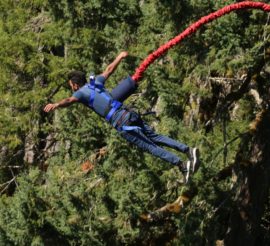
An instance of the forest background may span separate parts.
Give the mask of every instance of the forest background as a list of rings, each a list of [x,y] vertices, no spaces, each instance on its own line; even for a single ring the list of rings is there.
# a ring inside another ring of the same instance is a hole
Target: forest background
[[[270,163],[270,115],[269,111],[270,83],[270,39],[269,14],[258,10],[246,10],[234,12],[206,25],[149,67],[136,94],[126,102],[141,112],[155,111],[157,115],[148,115],[143,118],[159,132],[193,146],[199,147],[201,151],[202,167],[187,186],[181,185],[182,177],[178,170],[169,164],[142,152],[121,139],[117,132],[91,111],[81,105],[77,105],[48,114],[43,112],[44,105],[72,94],[67,85],[67,75],[70,70],[76,69],[99,74],[123,50],[127,50],[131,56],[124,60],[106,84],[111,89],[123,78],[132,73],[138,65],[148,54],[179,33],[199,18],[235,1],[177,0],[82,0],[78,1],[26,0],[0,0],[0,94],[0,245],[270,245],[269,167]],[[179,198],[182,202],[174,203]]]

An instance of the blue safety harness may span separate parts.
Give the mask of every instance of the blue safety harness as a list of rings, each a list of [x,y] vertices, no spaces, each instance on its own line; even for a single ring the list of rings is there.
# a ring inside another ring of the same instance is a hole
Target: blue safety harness
[[[104,89],[104,85],[98,84],[95,83],[95,77],[92,75],[90,75],[90,82],[88,85],[89,89],[90,87],[91,95],[90,93],[89,107],[93,108],[94,101],[95,99],[96,89],[98,89],[100,94],[101,95],[105,98],[108,103],[110,102],[111,109],[105,117],[105,119],[109,122],[114,113],[122,106],[122,103],[116,100],[112,99],[105,93]]]
[[[93,109],[94,109],[94,104],[95,96],[97,92],[101,95],[103,96],[110,106],[111,107],[107,115],[104,115],[106,121],[110,122],[111,119],[114,114],[118,109],[122,107],[123,104],[120,102],[110,97],[105,93],[104,86],[103,84],[96,84],[95,81],[95,77],[94,75],[90,75],[89,80],[88,87],[90,90],[90,94],[89,107]],[[137,126],[128,126],[124,125],[120,127],[118,127],[114,124],[112,125],[119,131],[128,131],[133,130],[141,128]]]

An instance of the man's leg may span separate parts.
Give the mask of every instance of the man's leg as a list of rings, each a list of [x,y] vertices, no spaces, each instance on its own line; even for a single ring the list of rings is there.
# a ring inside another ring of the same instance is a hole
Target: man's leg
[[[183,153],[187,153],[189,151],[189,147],[186,145],[168,137],[160,134],[157,134],[151,127],[144,123],[143,126],[143,133],[156,144],[157,144],[170,147],[174,149],[178,150]]]
[[[128,141],[134,144],[143,150],[149,152],[155,156],[156,156],[174,165],[177,165],[182,162],[180,158],[174,154],[160,147],[153,142],[143,134],[142,130],[138,129],[134,130],[121,132],[121,136]]]
[[[134,130],[121,132],[121,136],[127,140],[128,141],[134,144],[143,150],[149,152],[153,155],[162,159],[178,167],[181,172],[183,175],[184,179],[184,183],[187,183],[189,178],[190,173],[191,163],[190,161],[184,162],[182,162],[180,158],[174,154],[158,146],[149,139],[143,134],[142,130],[138,129]]]
[[[146,136],[148,138],[156,144],[170,147],[177,150],[181,151],[181,152],[186,154],[192,165],[192,171],[195,172],[198,170],[200,164],[199,155],[199,149],[197,148],[191,148],[186,145],[168,137],[158,134],[149,126],[145,123],[143,121],[143,132]]]

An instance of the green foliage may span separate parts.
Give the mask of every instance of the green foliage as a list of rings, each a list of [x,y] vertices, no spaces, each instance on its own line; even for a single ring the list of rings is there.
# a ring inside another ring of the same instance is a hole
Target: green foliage
[[[236,138],[248,130],[248,125],[260,108],[249,94],[244,96],[225,112],[215,112],[217,105],[222,103],[224,95],[213,90],[210,77],[240,78],[266,54],[269,28],[264,26],[268,17],[260,11],[235,12],[211,23],[170,51],[149,67],[139,88],[140,97],[135,95],[128,100],[128,104],[135,104],[142,111],[156,109],[158,113],[157,118],[148,115],[145,119],[161,133],[192,146],[198,146],[202,154],[202,167],[186,188],[179,184],[182,178],[177,169],[123,141],[116,131],[108,126],[104,120],[81,105],[76,105],[48,115],[41,111],[46,103],[59,100],[70,95],[67,83],[67,74],[72,68],[100,74],[121,50],[128,50],[130,54],[108,81],[107,87],[111,90],[126,74],[132,74],[136,66],[149,53],[178,34],[197,19],[223,6],[225,1],[209,1],[201,0],[183,1],[87,0],[81,1],[1,0],[0,5],[0,130],[0,182],[1,186],[0,209],[0,245],[151,245],[162,239],[166,245],[214,245],[216,240],[225,236],[229,210],[232,205],[232,180],[226,179],[217,183],[212,180],[219,170],[234,162],[241,138]],[[185,188],[197,189],[197,196],[180,214],[172,215],[164,222],[150,225],[139,221],[140,214],[155,210],[176,199]],[[95,168],[87,174],[80,170],[80,165],[105,145],[108,153],[95,162]],[[28,163],[23,159],[28,144],[36,154],[33,163]],[[217,103],[207,112],[200,112],[202,102],[217,99]],[[54,144],[53,153],[48,153],[46,147],[50,138]],[[266,68],[260,75],[263,82],[270,78]],[[214,127],[207,131],[206,122],[215,118]],[[202,113],[211,115],[209,119],[203,119]],[[236,86],[232,86],[232,90],[224,93],[237,90]],[[185,159],[185,155],[173,151]],[[6,184],[15,177],[10,186]],[[48,166],[47,172],[40,170]],[[235,1],[226,1],[227,5]]]

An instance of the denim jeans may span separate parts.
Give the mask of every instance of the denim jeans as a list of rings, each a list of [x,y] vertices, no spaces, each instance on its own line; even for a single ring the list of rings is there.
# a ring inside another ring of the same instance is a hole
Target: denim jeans
[[[189,147],[186,145],[170,138],[169,137],[158,134],[149,126],[134,112],[131,113],[135,114],[138,118],[130,124],[139,128],[133,130],[127,131],[123,131],[120,133],[123,138],[139,147],[141,150],[147,151],[156,156],[174,165],[178,164],[181,160],[178,156],[164,149],[159,146],[167,146],[174,149],[184,153],[188,151]]]

